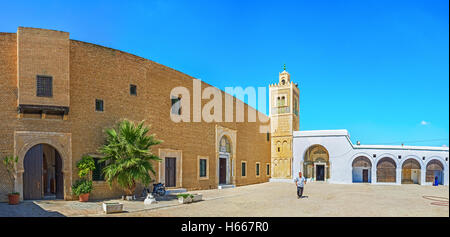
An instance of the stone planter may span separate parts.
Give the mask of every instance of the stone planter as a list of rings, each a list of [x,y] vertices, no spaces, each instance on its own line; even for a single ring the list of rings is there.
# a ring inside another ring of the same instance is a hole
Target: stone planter
[[[103,210],[106,214],[115,213],[119,213],[123,211],[123,204],[119,203],[103,203],[102,206],[103,206]]]
[[[195,202],[203,200],[202,199],[202,194],[193,194],[194,197],[193,197],[192,201]]]
[[[192,198],[190,197],[185,197],[187,198],[181,197],[178,198],[179,203],[186,204],[186,203],[190,203],[192,202]]]

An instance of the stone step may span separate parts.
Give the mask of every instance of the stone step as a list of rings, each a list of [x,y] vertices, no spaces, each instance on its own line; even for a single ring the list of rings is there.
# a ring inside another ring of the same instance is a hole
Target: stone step
[[[182,193],[187,192],[187,189],[183,188],[177,188],[175,189],[166,189],[166,195],[168,195],[176,193]]]
[[[235,185],[229,184],[230,185],[226,184],[222,184],[218,186],[218,189],[233,188],[235,188]]]

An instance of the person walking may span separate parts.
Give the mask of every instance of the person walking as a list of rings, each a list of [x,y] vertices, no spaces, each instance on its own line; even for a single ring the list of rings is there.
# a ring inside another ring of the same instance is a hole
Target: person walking
[[[299,172],[299,173],[298,177],[295,178],[295,182],[297,187],[297,193],[298,199],[301,198],[302,198],[303,191],[304,187],[305,182],[306,184],[306,179],[302,176],[302,172]]]

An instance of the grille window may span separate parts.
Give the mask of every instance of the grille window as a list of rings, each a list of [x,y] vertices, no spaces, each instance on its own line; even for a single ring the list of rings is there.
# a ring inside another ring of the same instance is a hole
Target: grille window
[[[95,168],[92,172],[92,180],[95,181],[104,181],[105,179],[102,170],[105,166],[105,163],[100,161],[100,159],[96,158],[94,158]]]
[[[131,83],[130,88],[130,95],[134,95],[137,96],[137,86],[136,85],[132,85]]]
[[[37,76],[37,87],[36,85],[37,90],[36,95],[40,97],[52,97],[52,77],[48,76]]]
[[[181,97],[172,97],[171,102],[172,106],[171,109],[171,113],[177,115],[181,115]]]
[[[206,172],[207,164],[207,160],[205,159],[200,159],[200,177],[205,177],[207,176]]]
[[[103,100],[97,99],[96,99],[95,103],[95,107],[96,111],[104,111],[104,109]]]

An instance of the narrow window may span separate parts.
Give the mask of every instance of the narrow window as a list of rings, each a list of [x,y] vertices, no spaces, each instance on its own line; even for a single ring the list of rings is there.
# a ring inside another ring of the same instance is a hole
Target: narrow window
[[[103,100],[99,99],[96,99],[95,102],[95,110],[98,111],[104,111],[104,107]]]
[[[37,84],[36,89],[37,87],[36,95],[39,97],[52,97],[52,77],[48,76],[37,76]]]
[[[256,163],[256,176],[259,176],[260,174],[260,164],[258,163]]]
[[[171,110],[172,114],[181,115],[181,97],[172,97],[171,102],[171,107],[172,105]]]
[[[205,159],[200,159],[200,164],[199,162],[200,169],[199,176],[202,177],[207,177],[207,160]]]
[[[95,169],[93,170],[92,175],[92,180],[95,181],[104,181],[105,179],[102,170],[105,166],[105,163],[100,161],[100,159],[98,158],[94,158]]]
[[[270,164],[267,164],[266,167],[266,175],[269,176],[270,174]]]
[[[244,162],[242,162],[241,167],[241,176],[245,177],[246,175],[246,163]]]
[[[269,141],[270,141],[270,135],[268,131],[266,134],[266,140]]]
[[[138,96],[137,95],[137,86],[132,84],[130,84],[130,95]]]

